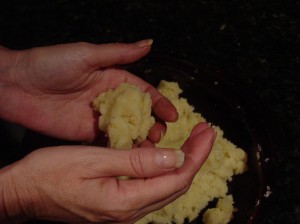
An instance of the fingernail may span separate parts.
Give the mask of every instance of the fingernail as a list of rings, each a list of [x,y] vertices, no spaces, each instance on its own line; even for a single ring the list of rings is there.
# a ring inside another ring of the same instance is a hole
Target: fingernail
[[[151,46],[153,43],[153,39],[145,39],[147,40],[142,40],[135,43],[137,46],[142,47]]]
[[[184,153],[180,150],[157,150],[156,154],[155,155],[155,162],[160,168],[169,169],[173,168],[177,168],[181,167],[184,162]]]

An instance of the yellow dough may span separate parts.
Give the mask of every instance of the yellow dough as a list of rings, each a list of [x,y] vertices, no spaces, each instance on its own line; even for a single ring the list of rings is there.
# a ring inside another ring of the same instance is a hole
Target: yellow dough
[[[206,223],[210,223],[227,224],[232,218],[232,214],[234,210],[233,203],[233,198],[230,194],[230,196],[226,196],[222,198],[219,198],[216,208],[211,208],[206,211],[203,216],[203,222]]]
[[[150,128],[154,123],[154,119],[151,115],[151,111],[152,101],[149,93],[144,93],[136,86],[126,83],[124,83],[119,85],[116,89],[105,92],[101,94],[93,100],[93,105],[95,110],[100,112],[99,123],[99,129],[107,133],[109,140],[110,147],[116,149],[127,149],[131,148],[133,143],[139,143],[146,139]]]

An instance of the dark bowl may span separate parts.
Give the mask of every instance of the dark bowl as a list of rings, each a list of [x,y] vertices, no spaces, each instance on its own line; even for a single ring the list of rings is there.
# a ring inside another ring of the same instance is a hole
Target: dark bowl
[[[188,99],[189,103],[193,105],[196,111],[200,113],[210,122],[220,127],[224,132],[224,136],[236,145],[246,151],[248,155],[248,162],[249,170],[242,175],[234,176],[233,180],[229,184],[229,192],[234,195],[235,205],[238,209],[234,214],[234,218],[231,222],[232,224],[259,223],[263,223],[263,219],[267,214],[268,204],[271,203],[273,195],[277,193],[274,183],[276,179],[276,152],[281,146],[281,136],[280,132],[274,123],[273,118],[260,100],[239,81],[237,75],[227,74],[224,72],[208,72],[190,63],[178,60],[162,58],[151,58],[151,57],[130,65],[124,66],[124,68],[157,87],[160,80],[174,81],[178,82],[183,91],[182,96]],[[22,142],[22,153],[17,149],[13,152],[0,157],[0,165],[4,165],[20,158],[34,149],[41,147],[75,143],[47,137],[28,130],[25,135]],[[202,223],[202,214],[191,223]],[[43,221],[30,221],[26,223],[51,223]],[[212,202],[209,206],[213,206],[216,202]]]

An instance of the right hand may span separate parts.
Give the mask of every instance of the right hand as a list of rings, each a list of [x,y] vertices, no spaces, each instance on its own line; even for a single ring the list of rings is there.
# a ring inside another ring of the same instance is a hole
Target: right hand
[[[116,150],[87,146],[64,146],[40,149],[33,152],[21,160],[0,171],[0,182],[4,183],[2,187],[5,208],[7,216],[3,220],[41,219],[61,221],[71,223],[101,223],[105,222],[118,223],[133,223],[147,214],[163,207],[174,200],[187,191],[195,175],[208,156],[214,140],[214,131],[204,122],[194,128],[190,136],[181,149],[185,155],[185,161],[179,169],[176,165],[176,157],[174,151],[165,149],[145,148],[126,150]],[[119,180],[114,177],[123,175],[135,178],[128,180]]]

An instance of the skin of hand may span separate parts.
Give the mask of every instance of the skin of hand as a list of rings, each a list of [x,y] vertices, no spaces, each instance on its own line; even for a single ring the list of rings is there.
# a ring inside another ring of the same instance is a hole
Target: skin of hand
[[[70,223],[133,223],[145,215],[168,204],[187,191],[195,175],[208,156],[214,140],[215,132],[205,123],[201,123],[194,128],[190,136],[182,147],[185,157],[183,164],[178,164],[178,158],[172,149],[162,149],[146,148],[126,150],[114,150],[89,146],[69,146],[46,148],[34,151],[21,160],[7,167],[0,171],[0,181],[7,180],[0,185],[0,191],[4,192],[0,206],[0,211],[4,211],[5,217],[0,218],[4,222],[25,220],[31,218],[62,221]],[[120,180],[114,177],[124,175],[134,177],[129,180]]]
[[[98,127],[96,115],[91,106],[91,102],[98,94],[114,88],[121,83],[126,82],[136,85],[143,91],[148,91],[152,97],[154,113],[163,121],[175,121],[178,115],[174,106],[151,85],[130,73],[113,67],[114,65],[131,63],[146,55],[151,49],[152,40],[145,40],[130,44],[119,43],[98,45],[86,43],[74,43],[35,48],[21,51],[15,51],[3,48],[0,49],[0,105],[6,105],[0,109],[0,117],[9,121],[15,122],[29,128],[44,134],[69,140],[86,141],[92,141],[96,136]],[[157,122],[149,132],[149,139],[153,142],[158,142],[165,126]]]

